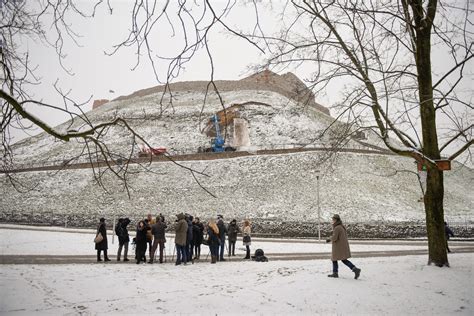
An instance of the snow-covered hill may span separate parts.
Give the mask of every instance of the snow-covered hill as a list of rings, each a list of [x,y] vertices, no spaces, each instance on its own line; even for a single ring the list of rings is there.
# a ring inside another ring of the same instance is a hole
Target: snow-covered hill
[[[380,153],[341,152],[328,159],[327,152],[315,151],[298,153],[180,162],[185,166],[204,173],[209,176],[195,175],[200,184],[217,197],[213,197],[200,187],[190,172],[170,162],[156,162],[148,166],[148,172],[136,165],[130,165],[129,183],[131,200],[112,176],[105,176],[104,182],[111,195],[103,191],[95,182],[91,169],[78,170],[29,172],[16,174],[15,178],[23,183],[41,184],[31,192],[21,194],[15,191],[6,176],[1,176],[0,220],[7,221],[61,222],[67,214],[70,225],[93,225],[100,215],[139,218],[149,212],[161,212],[169,216],[183,211],[206,218],[222,214],[227,218],[251,218],[261,232],[276,233],[280,230],[303,235],[314,233],[318,203],[316,170],[320,172],[319,183],[321,219],[329,223],[331,214],[338,213],[348,222],[376,226],[384,223],[423,222],[425,217],[415,165],[411,159]],[[158,103],[162,94],[156,93],[126,98],[107,103],[88,113],[88,118],[95,124],[118,116],[128,118],[131,126],[153,146],[167,148],[170,154],[195,154],[200,147],[210,147],[210,139],[202,131],[212,114],[223,109],[217,97],[211,94],[203,108],[204,91],[174,91],[173,106],[163,112]],[[251,149],[266,149],[285,148],[307,144],[314,147],[329,147],[333,138],[327,133],[321,140],[317,137],[334,119],[313,107],[303,105],[274,91],[262,90],[222,91],[222,97],[226,106],[246,103],[239,110],[239,117],[247,122]],[[474,178],[474,171],[454,162],[453,170],[445,173],[445,202],[446,218],[450,221],[471,223],[474,219],[474,200],[471,190]],[[68,143],[55,141],[44,133],[23,141],[14,147],[15,158],[22,166],[59,163],[79,154],[82,146],[73,141]],[[107,133],[106,140],[111,151],[127,156],[132,140],[122,127],[113,127]],[[63,130],[84,128],[76,121],[63,124],[57,128]],[[350,141],[345,148],[364,149],[357,141]],[[381,144],[369,137],[365,142],[375,145]]]
[[[173,108],[169,107],[163,114],[157,102],[161,97],[160,93],[119,101],[110,102],[88,113],[88,118],[95,123],[108,121],[115,117],[127,118],[131,127],[154,147],[166,147],[170,153],[197,153],[198,147],[210,147],[210,138],[201,132],[209,119],[216,112],[223,109],[216,97],[208,99],[208,104],[203,108],[204,93],[195,91],[187,92],[174,92]],[[251,146],[255,148],[281,148],[311,143],[333,120],[330,116],[309,107],[304,107],[274,91],[239,91],[223,92],[222,96],[226,105],[251,102],[240,110],[240,117],[248,122]],[[24,140],[14,147],[15,160],[21,164],[45,162],[61,162],[81,153],[82,147],[75,142],[59,142],[44,133]],[[112,151],[126,156],[132,142],[130,134],[122,127],[111,127],[104,139]],[[75,130],[80,131],[86,128],[77,119],[76,122],[67,122],[57,127],[59,131]],[[270,105],[258,104],[265,103]],[[84,156],[83,161],[87,160]]]

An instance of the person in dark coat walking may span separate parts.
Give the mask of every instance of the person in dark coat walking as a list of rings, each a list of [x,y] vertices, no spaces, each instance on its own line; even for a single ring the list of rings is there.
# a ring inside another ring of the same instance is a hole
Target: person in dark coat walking
[[[127,227],[130,223],[130,219],[128,218],[124,218],[126,219],[119,219],[115,229],[116,235],[118,236],[119,242],[119,246],[117,254],[117,261],[121,261],[121,254],[123,248],[124,250],[124,260],[122,261],[129,261],[128,256],[128,248],[130,239]]]
[[[448,244],[448,239],[449,241],[450,237],[454,237],[454,234],[450,227],[448,226],[447,222],[444,222],[445,226],[446,245],[446,250],[447,248],[448,253],[451,253],[451,249],[450,251]]]
[[[196,217],[193,222],[193,241],[195,249],[194,250],[195,257],[193,258],[199,260],[200,258],[201,249],[201,245],[203,241],[204,225],[199,221],[201,220],[197,217]]]
[[[217,261],[219,249],[220,241],[221,243],[219,236],[219,229],[214,220],[212,219],[211,219],[208,224],[207,230],[208,236],[208,241],[211,254],[211,264],[215,264]]]
[[[359,279],[358,278],[362,269],[355,267],[353,263],[348,260],[351,256],[346,229],[343,225],[340,216],[336,213],[332,218],[333,233],[331,238],[326,240],[328,242],[332,242],[332,254],[331,258],[333,265],[333,273],[327,276],[334,278],[338,278],[338,260],[340,260],[347,266],[355,273],[355,279]]]
[[[97,234],[101,234],[103,238],[104,239],[100,242],[95,244],[95,248],[97,251],[97,260],[98,262],[102,261],[100,252],[103,251],[104,253],[104,261],[110,261],[107,254],[108,245],[107,238],[106,229],[105,218],[100,218],[100,221],[97,230]]]
[[[187,259],[186,254],[186,246],[188,226],[183,213],[177,214],[177,221],[175,225],[175,244],[177,256],[175,265],[179,265],[183,262],[186,266]]]
[[[228,239],[229,245],[228,250],[229,256],[235,256],[235,247],[237,239],[237,236],[240,231],[240,230],[235,219],[233,219],[229,224],[227,229],[228,233]]]
[[[217,222],[217,226],[219,229],[220,249],[218,259],[220,261],[225,261],[224,257],[225,243],[225,238],[227,231],[227,230],[226,226],[223,220],[223,216],[222,215],[218,215],[217,217],[218,221]]]
[[[166,241],[165,235],[165,231],[167,227],[167,225],[163,222],[161,217],[157,215],[156,220],[156,222],[152,227],[151,231],[153,236],[152,257],[150,258],[150,262],[153,263],[156,250],[159,244],[159,262],[162,263],[163,261],[163,255],[164,245]]]
[[[136,243],[136,263],[139,264],[142,260],[145,264],[146,262],[147,238],[147,229],[146,225],[144,221],[140,221],[138,224],[137,229],[135,241]]]

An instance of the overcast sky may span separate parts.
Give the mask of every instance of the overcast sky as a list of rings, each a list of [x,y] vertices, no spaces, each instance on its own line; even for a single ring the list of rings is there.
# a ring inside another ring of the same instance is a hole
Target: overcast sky
[[[109,13],[104,3],[100,8],[94,19],[85,19],[74,14],[69,19],[72,28],[82,36],[78,40],[80,47],[76,45],[70,40],[66,42],[65,51],[67,55],[63,63],[66,69],[70,70],[74,75],[67,74],[61,66],[53,49],[40,42],[24,39],[22,43],[31,53],[31,63],[38,66],[37,73],[41,78],[41,85],[28,87],[34,97],[52,104],[61,104],[62,100],[54,90],[53,85],[57,80],[64,92],[70,91],[70,95],[76,102],[80,103],[92,98],[84,110],[90,110],[94,99],[112,99],[122,95],[126,95],[138,90],[150,87],[158,84],[151,66],[145,55],[141,56],[140,65],[132,72],[137,60],[136,50],[132,48],[122,49],[112,56],[108,56],[103,52],[111,52],[114,45],[124,40],[128,34],[131,22],[130,17],[133,1],[113,1],[113,15]],[[210,34],[210,43],[215,64],[214,79],[224,79],[235,80],[249,74],[247,66],[258,61],[259,57],[258,50],[246,44],[240,39],[232,38],[222,32],[215,31]],[[200,80],[208,80],[210,76],[210,69],[208,60],[204,52],[199,52],[175,81]],[[32,108],[36,114],[49,123],[56,125],[68,119],[64,114],[42,108]],[[180,47],[176,41],[168,40],[162,43],[166,46],[165,52],[175,50]],[[236,6],[235,15],[237,16],[248,10]],[[157,67],[162,70],[161,76],[167,68],[167,64],[163,63]],[[164,31],[169,34],[169,29]],[[160,79],[165,80],[164,75]]]

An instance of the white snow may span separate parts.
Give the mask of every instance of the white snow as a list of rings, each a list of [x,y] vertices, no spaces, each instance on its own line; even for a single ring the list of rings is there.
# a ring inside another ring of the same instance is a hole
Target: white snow
[[[0,255],[94,255],[94,245],[93,240],[96,233],[90,230],[85,230],[81,233],[45,231],[35,231],[16,229],[0,229]],[[331,252],[331,245],[327,244],[323,241],[305,242],[292,241],[292,242],[283,242],[261,238],[254,238],[252,244],[253,249],[263,248],[267,254],[294,253],[308,253]],[[408,244],[404,245],[398,245],[360,244],[351,244],[351,249],[353,252],[362,251],[382,251],[401,250],[426,249],[428,245],[422,244],[412,245]],[[118,241],[116,235],[112,245],[112,231],[108,229],[108,244],[110,257],[114,258],[118,248]],[[172,257],[174,249],[174,235],[167,235],[166,254]],[[237,251],[244,255],[245,249],[240,239],[236,245]],[[203,246],[204,251],[207,255],[208,247]],[[130,232],[132,239],[135,232]]]
[[[166,264],[142,265],[119,263],[63,264],[49,265],[2,265],[0,271],[0,314],[36,315],[95,314],[121,314],[220,315],[323,315],[332,314],[365,315],[472,315],[474,308],[473,286],[474,282],[473,265],[474,253],[453,253],[450,257],[451,268],[440,268],[426,265],[427,256],[412,256],[369,258],[351,258],[352,262],[362,269],[360,280],[354,280],[352,272],[340,263],[338,280],[326,277],[331,270],[331,262],[327,260],[297,261],[271,261],[267,263],[232,261],[212,265],[207,261],[178,267],[171,263]],[[0,230],[0,244],[1,254],[58,254],[93,255],[93,230],[64,229],[58,232],[45,230],[12,229],[14,225],[1,225]],[[297,242],[288,244],[273,240],[256,239],[251,248],[262,247],[268,252],[299,252],[328,251],[327,244]],[[371,246],[372,241],[365,241],[365,246],[373,250],[407,249],[408,242],[396,246],[386,245]],[[112,259],[116,244],[112,245],[109,235],[109,249]],[[363,249],[363,245],[352,244],[352,252]],[[169,235],[168,250],[172,241]],[[203,254],[207,251],[204,245]]]
[[[70,216],[81,216],[80,221],[86,218],[96,220],[103,216],[110,219],[113,215],[131,217],[146,216],[146,210],[158,208],[167,218],[185,210],[206,220],[221,211],[225,218],[249,218],[257,220],[276,216],[276,220],[317,222],[316,176],[308,171],[317,168],[322,171],[320,179],[320,207],[322,220],[327,223],[334,212],[340,214],[347,223],[425,222],[423,204],[419,202],[421,191],[415,175],[409,172],[394,172],[398,170],[409,170],[414,167],[413,160],[392,156],[368,155],[349,153],[340,154],[334,163],[320,163],[321,154],[316,152],[280,155],[256,156],[206,161],[187,161],[182,164],[195,170],[203,171],[211,177],[198,176],[200,183],[219,198],[213,200],[196,182],[189,172],[168,162],[152,164],[149,168],[153,173],[141,172],[130,176],[128,183],[131,190],[131,200],[122,190],[116,178],[107,175],[101,179],[112,194],[108,195],[94,183],[92,171],[88,169],[61,171],[20,173],[15,176],[16,180],[32,186],[38,182],[42,184],[29,193],[18,193],[11,186],[5,176],[0,178],[0,191],[2,198],[0,205],[0,214],[7,218],[19,215],[30,218],[33,222],[36,215],[41,220],[56,213],[59,218]],[[469,223],[473,220],[474,197],[470,192],[474,172],[466,170],[455,170],[445,175],[445,218],[448,222]],[[129,170],[138,171],[138,166],[132,165]]]

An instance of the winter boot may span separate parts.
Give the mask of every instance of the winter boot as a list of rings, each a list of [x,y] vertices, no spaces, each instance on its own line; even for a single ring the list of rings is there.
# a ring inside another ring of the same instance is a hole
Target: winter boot
[[[331,273],[333,274],[328,275],[328,277],[334,278],[338,278],[338,273],[336,272]]]
[[[250,259],[250,250],[247,250],[246,253],[246,257],[245,255],[244,259]]]
[[[355,266],[352,270],[355,274],[354,278],[357,279],[358,279],[360,275],[361,269],[360,269],[356,267]]]
[[[97,262],[103,261],[101,259],[100,251],[97,251]]]
[[[215,264],[217,261],[217,256],[211,256],[211,264]]]

